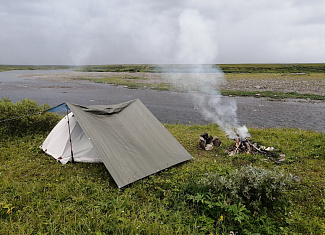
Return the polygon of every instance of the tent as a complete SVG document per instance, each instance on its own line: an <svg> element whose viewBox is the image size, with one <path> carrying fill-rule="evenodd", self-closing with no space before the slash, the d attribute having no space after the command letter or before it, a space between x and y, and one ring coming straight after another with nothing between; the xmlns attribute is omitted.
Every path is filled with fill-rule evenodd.
<svg viewBox="0 0 325 235"><path fill-rule="evenodd" d="M103 162L109 172L118 186L120 188L140 179L184 161L192 159L192 157L184 148L165 128L151 112L146 107L139 99L115 105L102 105L84 106L68 103L66 103L71 112L60 121L53 129L45 140L41 147L45 152L64 164L69 161L80 162Z"/></svg>

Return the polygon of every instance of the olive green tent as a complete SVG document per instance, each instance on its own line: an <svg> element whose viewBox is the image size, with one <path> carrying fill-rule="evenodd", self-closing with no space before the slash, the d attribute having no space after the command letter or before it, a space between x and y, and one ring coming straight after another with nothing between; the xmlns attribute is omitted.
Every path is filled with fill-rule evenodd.
<svg viewBox="0 0 325 235"><path fill-rule="evenodd" d="M95 158L101 159L118 186L120 188L140 179L169 167L187 160L192 159L192 157L184 148L165 128L140 100L133 100L121 104L113 105L96 105L87 107L75 104L67 103L79 128L90 141L95 151L80 151L79 156L84 152L95 152ZM48 142L54 141L53 146L59 146L55 142L55 138L48 138L41 147L51 155ZM73 151L77 153L80 144L76 143L81 138L79 134L77 140L72 140L72 145ZM52 135L58 136L57 131L55 132ZM58 138L62 141L61 137Z"/></svg>

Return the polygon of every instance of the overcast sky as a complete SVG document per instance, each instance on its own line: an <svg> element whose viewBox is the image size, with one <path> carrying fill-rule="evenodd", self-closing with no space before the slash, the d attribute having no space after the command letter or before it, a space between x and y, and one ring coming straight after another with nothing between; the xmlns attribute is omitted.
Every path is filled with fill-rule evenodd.
<svg viewBox="0 0 325 235"><path fill-rule="evenodd" d="M71 65L94 64L124 64L201 63L209 64L232 63L325 63L325 0L183 0L26 0L0 0L0 64L66 64Z"/></svg>

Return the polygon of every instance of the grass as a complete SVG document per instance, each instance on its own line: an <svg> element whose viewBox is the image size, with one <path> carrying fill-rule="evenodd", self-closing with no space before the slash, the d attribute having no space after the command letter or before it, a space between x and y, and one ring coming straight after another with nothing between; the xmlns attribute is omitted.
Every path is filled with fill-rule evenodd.
<svg viewBox="0 0 325 235"><path fill-rule="evenodd" d="M43 153L38 147L45 138L45 134L34 133L20 137L16 136L1 138L0 165L1 192L0 199L0 230L2 234L207 234L229 234L231 226L242 234L251 234L243 228L250 226L250 231L265 234L320 234L325 232L325 203L324 199L325 187L324 171L325 163L325 135L317 132L292 129L249 129L254 141L265 146L274 146L287 156L283 164L276 164L271 161L261 161L262 156L242 155L228 156L224 151L234 143L227 139L216 125L164 125L192 155L194 159L143 179L119 190L116 186L103 164L84 164L80 163L61 165L51 157ZM272 170L279 168L300 178L291 190L284 192L288 203L277 210L246 211L242 212L246 219L240 223L236 222L226 224L227 214L223 214L222 220L209 217L201 212L198 206L187 199L191 193L191 185L203 177L208 172L218 172L223 175L250 164L259 167ZM199 134L204 132L219 136L223 143L222 147L211 151L204 151L197 148Z"/></svg>
<svg viewBox="0 0 325 235"><path fill-rule="evenodd" d="M157 72L156 67L156 65L150 65L144 64L146 65L138 64L118 64L116 65L89 65L78 68L78 71L87 72L135 72Z"/></svg>
<svg viewBox="0 0 325 235"><path fill-rule="evenodd" d="M62 69L73 68L78 71L89 72L152 72L156 73L167 72L190 72L193 68L202 67L206 69L211 69L220 68L225 74L249 73L253 74L258 73L284 73L282 74L290 73L324 73L325 68L325 64L319 63L310 63L308 64L221 64L205 65L175 64L167 64L163 65L155 64L123 64L101 65L74 66L52 65L0 65L0 71L15 70L25 70Z"/></svg>
<svg viewBox="0 0 325 235"><path fill-rule="evenodd" d="M84 164L80 163L61 165L51 157L43 153L39 148L46 135L38 132L18 135L0 135L0 234L7 234L216 234L227 234L231 232L243 234L325 234L325 202L324 198L325 188L324 170L325 164L325 133L295 129L249 129L253 140L260 145L272 146L278 149L280 153L285 154L285 163L276 164L262 156L245 154L230 157L225 152L234 142L226 138L216 125L176 125L164 125L195 159L178 165L138 181L120 190L116 186L103 164ZM236 202L225 193L216 196L217 204L209 204L211 193L198 194L198 181L206 176L206 173L217 172L224 177L235 170L248 165L274 171L281 168L285 173L294 175L297 181L292 187L283 192L285 200L279 201L275 198L275 206L264 205L258 208L250 208L242 202ZM211 151L204 151L197 148L199 136L203 131L218 137L223 141L222 147ZM139 84L137 76L94 79L95 82L111 83L119 85L144 87L150 85L142 81ZM253 91L250 95L261 94L261 96L270 97L323 99L323 97L309 94L286 93ZM249 80L249 74L236 74L236 66L232 65L227 68L234 80L243 76ZM229 91L223 91L223 95L249 95L248 92L234 94ZM292 73L294 65L280 71L284 73ZM246 67L242 64L242 71L254 70L251 65ZM315 69L312 65L308 65L309 70ZM127 71L129 66L121 67ZM211 206L204 209L203 205ZM170 89L167 83L165 89ZM153 67L148 66L148 71Z"/></svg>
<svg viewBox="0 0 325 235"><path fill-rule="evenodd" d="M221 93L225 96L243 96L241 97L247 96L252 97L252 96L269 98L276 99L283 99L287 98L294 99L301 99L320 100L325 100L325 96L312 94L302 94L295 92L284 92L264 91L244 91L226 90L222 90Z"/></svg>
<svg viewBox="0 0 325 235"><path fill-rule="evenodd" d="M121 85L126 87L130 89L145 89L164 90L171 90L172 86L169 84L163 82L157 83L150 83L148 82L144 83L143 81L147 80L146 79L135 76L115 76L117 77L101 78L81 78L92 81L96 83L101 83L117 85ZM80 77L75 79L80 80ZM140 80L141 81L136 81L136 80Z"/></svg>
<svg viewBox="0 0 325 235"><path fill-rule="evenodd" d="M155 65L143 65L139 64L135 65L96 65L86 66L79 68L80 71L89 72L154 72L158 73L163 72L187 72L191 71L196 68L201 68L210 69L219 68L225 73L290 73L324 73L325 68L325 64L318 63L320 64L226 64L204 65L175 64Z"/></svg>
<svg viewBox="0 0 325 235"><path fill-rule="evenodd" d="M64 69L75 68L75 66L56 65L20 65L19 65L0 65L0 72L4 71L19 70L49 70L60 69Z"/></svg>
<svg viewBox="0 0 325 235"><path fill-rule="evenodd" d="M228 73L281 73L285 74L292 73L324 73L325 68L325 64L319 63L310 63L308 64L223 64L219 65L223 72L227 74Z"/></svg>
<svg viewBox="0 0 325 235"><path fill-rule="evenodd" d="M309 63L305 64L222 64L202 65L180 64L166 64L162 65L156 64L123 64L101 65L74 66L52 65L0 65L0 71L15 70L27 70L50 69L59 69L74 68L78 71L89 72L152 72L156 73L167 72L187 72L191 71L196 68L200 68L211 69L214 71L215 68L220 68L225 74L249 73L253 74L258 73L280 73L284 74L295 73L324 73L325 69L325 64L321 63Z"/></svg>

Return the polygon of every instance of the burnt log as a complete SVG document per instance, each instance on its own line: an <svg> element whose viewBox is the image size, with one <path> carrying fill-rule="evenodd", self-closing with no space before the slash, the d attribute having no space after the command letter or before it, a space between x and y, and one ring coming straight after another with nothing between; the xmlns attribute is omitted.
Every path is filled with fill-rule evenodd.
<svg viewBox="0 0 325 235"><path fill-rule="evenodd" d="M221 145L221 140L218 139L218 137L214 137L212 140L213 145L217 147L220 147Z"/></svg>
<svg viewBox="0 0 325 235"><path fill-rule="evenodd" d="M199 148L204 149L208 151L213 149L214 146L219 147L221 145L221 141L217 138L219 137L212 137L214 136L207 134L209 133L203 133L199 135L201 136L200 137Z"/></svg>
<svg viewBox="0 0 325 235"><path fill-rule="evenodd" d="M199 147L203 149L207 148L206 147L206 140L201 136L200 138Z"/></svg>

